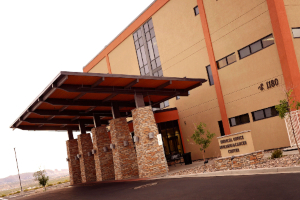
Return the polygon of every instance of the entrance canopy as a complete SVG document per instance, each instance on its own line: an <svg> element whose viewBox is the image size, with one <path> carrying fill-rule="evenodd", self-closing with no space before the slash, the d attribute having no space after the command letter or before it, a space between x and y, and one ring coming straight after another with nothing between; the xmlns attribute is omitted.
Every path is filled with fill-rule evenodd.
<svg viewBox="0 0 300 200"><path fill-rule="evenodd" d="M108 120L112 119L115 113L111 110L118 110L118 117L125 117L131 115L131 110L135 108L142 101L146 106L159 107L160 103L177 96L188 96L188 91L202 85L207 80L203 79L177 78L168 77L138 76L111 74L85 73L74 72L60 72L54 79L17 119L11 126L11 128L18 128L24 130L79 130L80 125L84 125L87 131L94 127L94 123L103 124L108 124Z"/></svg>

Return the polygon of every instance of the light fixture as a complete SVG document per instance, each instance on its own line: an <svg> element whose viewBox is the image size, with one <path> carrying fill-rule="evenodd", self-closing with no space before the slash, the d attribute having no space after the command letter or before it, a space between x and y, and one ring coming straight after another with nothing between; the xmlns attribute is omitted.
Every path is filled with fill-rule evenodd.
<svg viewBox="0 0 300 200"><path fill-rule="evenodd" d="M96 154L96 150L93 149L92 152L92 154Z"/></svg>
<svg viewBox="0 0 300 200"><path fill-rule="evenodd" d="M114 149L115 148L115 144L110 144L110 149Z"/></svg>
<svg viewBox="0 0 300 200"><path fill-rule="evenodd" d="M77 158L80 159L81 157L81 155L79 154L77 154Z"/></svg>
<svg viewBox="0 0 300 200"><path fill-rule="evenodd" d="M134 136L134 141L135 143L139 141L139 137L138 136Z"/></svg>
<svg viewBox="0 0 300 200"><path fill-rule="evenodd" d="M123 141L125 147L129 145L128 141Z"/></svg>
<svg viewBox="0 0 300 200"><path fill-rule="evenodd" d="M149 138L152 139L154 138L154 133L152 132L149 133Z"/></svg>
<svg viewBox="0 0 300 200"><path fill-rule="evenodd" d="M103 147L103 151L106 152L108 151L107 147Z"/></svg>

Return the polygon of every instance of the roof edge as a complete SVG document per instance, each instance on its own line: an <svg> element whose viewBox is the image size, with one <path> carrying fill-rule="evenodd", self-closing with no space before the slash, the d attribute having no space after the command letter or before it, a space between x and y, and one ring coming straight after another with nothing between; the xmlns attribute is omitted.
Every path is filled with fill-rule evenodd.
<svg viewBox="0 0 300 200"><path fill-rule="evenodd" d="M132 22L115 38L97 54L84 68L83 66L83 72L88 72L105 57L112 51L127 38L138 28L146 21L151 17L167 3L171 0L156 0L153 2Z"/></svg>

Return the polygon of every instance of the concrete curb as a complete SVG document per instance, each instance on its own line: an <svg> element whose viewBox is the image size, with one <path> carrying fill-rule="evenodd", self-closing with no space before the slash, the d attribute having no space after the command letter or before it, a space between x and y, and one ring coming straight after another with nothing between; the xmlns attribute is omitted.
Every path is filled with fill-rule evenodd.
<svg viewBox="0 0 300 200"><path fill-rule="evenodd" d="M193 174L184 175L170 176L161 177L153 178L154 179L163 179L176 178L195 177L209 177L228 176L233 176L248 175L267 174L271 174L290 173L300 173L300 167L280 167L276 168L269 168L251 169L233 170L221 171L205 173Z"/></svg>

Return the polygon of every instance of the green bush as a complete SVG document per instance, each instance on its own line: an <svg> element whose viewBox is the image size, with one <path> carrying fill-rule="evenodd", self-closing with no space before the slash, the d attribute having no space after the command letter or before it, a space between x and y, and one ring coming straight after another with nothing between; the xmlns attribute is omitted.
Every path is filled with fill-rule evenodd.
<svg viewBox="0 0 300 200"><path fill-rule="evenodd" d="M1 197L5 197L7 195L3 194L2 193Z"/></svg>
<svg viewBox="0 0 300 200"><path fill-rule="evenodd" d="M271 159L279 158L282 157L283 152L281 151L283 150L278 149L274 151L273 152L271 156Z"/></svg>

